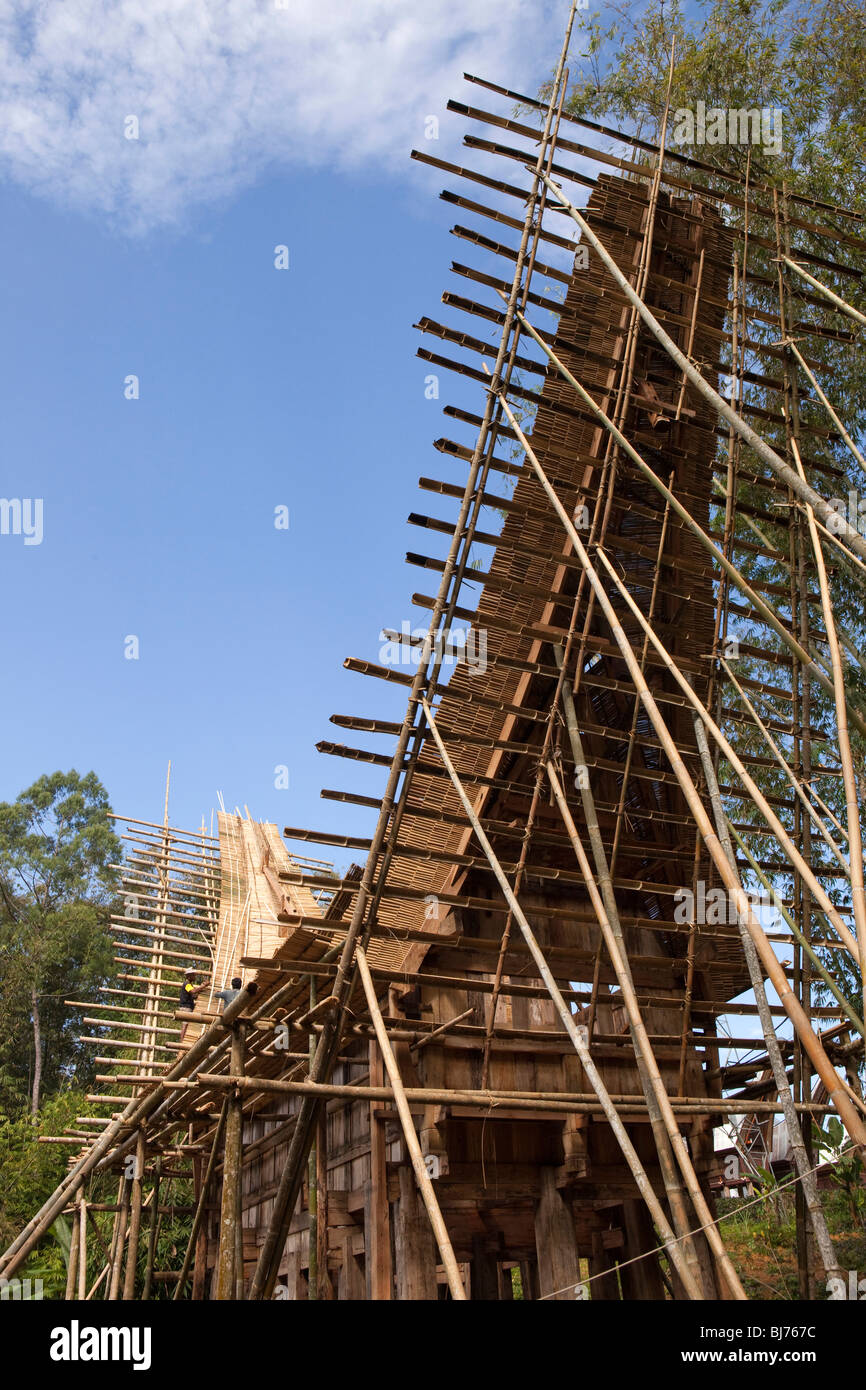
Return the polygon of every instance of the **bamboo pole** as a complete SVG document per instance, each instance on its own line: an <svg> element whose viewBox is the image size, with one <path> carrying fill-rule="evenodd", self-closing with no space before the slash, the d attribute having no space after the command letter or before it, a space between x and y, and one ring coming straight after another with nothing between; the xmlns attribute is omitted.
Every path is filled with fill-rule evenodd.
<svg viewBox="0 0 866 1390"><path fill-rule="evenodd" d="M642 1060L675 1156L679 1164L699 1222L704 1229L721 1278L730 1290L734 1298L745 1302L746 1296L719 1234L712 1214L701 1189L668 1097L640 1011L621 932L617 935L591 873L590 866L552 761L548 761L546 769L552 790L583 875L617 979L628 1018L636 1053Z"/></svg>
<svg viewBox="0 0 866 1390"><path fill-rule="evenodd" d="M854 308L820 281L787 256L783 255L780 259L828 299L835 304L840 311L861 324L866 324L866 317L858 310Z"/></svg>
<svg viewBox="0 0 866 1390"><path fill-rule="evenodd" d="M635 307L652 334L665 349L698 392L736 431L753 450L794 493L802 502L811 505L817 514L829 525L842 523L839 528L853 550L866 560L866 540L807 483L727 404L676 345L631 285L589 224L567 198L560 187L542 171L540 175L551 193L559 199L563 209L571 216L595 250L620 290Z"/></svg>
<svg viewBox="0 0 866 1390"><path fill-rule="evenodd" d="M77 1281L79 1258L81 1213L79 1208L76 1208L73 1215L70 1243L67 1266L67 1275L64 1298L66 1302L72 1300L77 1286Z"/></svg>
<svg viewBox="0 0 866 1390"><path fill-rule="evenodd" d="M106 1264L99 1275L91 1288L86 1294L86 1301L91 1301L100 1286L106 1278L111 1268L111 1264Z"/></svg>
<svg viewBox="0 0 866 1390"><path fill-rule="evenodd" d="M841 1083L760 926L752 914L750 905L729 863L668 727L642 674L634 652L577 531L510 410L509 421L563 525L588 576L633 681L639 691L649 717L723 883L746 922L763 965L803 1045L854 1143L866 1151L866 1129ZM754 800L760 795L733 750L651 629L650 637L707 726L738 771ZM644 617L602 551L597 552L635 615L643 623ZM833 906L800 855L798 866L822 905ZM838 931L840 926L851 936L834 909L828 913ZM790 841L780 824L776 833Z"/></svg>
<svg viewBox="0 0 866 1390"><path fill-rule="evenodd" d="M242 1135L243 1111L240 1093L230 1093L227 1100L220 1222L220 1233L217 1271L216 1300L223 1301L235 1299L238 1276L237 1262L238 1224L242 1176ZM244 1037L241 1024L236 1024L232 1035L231 1054L231 1072L236 1076L244 1075Z"/></svg>
<svg viewBox="0 0 866 1390"><path fill-rule="evenodd" d="M529 923L512 890L450 759L430 709L425 700L424 709L429 728L456 791L494 874L520 928L536 966L568 1035L578 1054L588 1080L598 1098L639 1190L662 1236L667 1253L677 1271L690 1299L700 1301L703 1295L685 1259L674 1234L591 1055L584 1031L578 1028L544 957Z"/></svg>
<svg viewBox="0 0 866 1390"><path fill-rule="evenodd" d="M109 1282L108 1301L116 1301L119 1294L125 1244L126 1241L130 1194L130 1182L122 1172L120 1179L119 1205L115 1218L112 1248L111 1273Z"/></svg>
<svg viewBox="0 0 866 1390"><path fill-rule="evenodd" d="M604 1110L595 1093L530 1092L403 1087L410 1104L434 1104L486 1110L493 1117L497 1111L522 1110L566 1114L570 1113L603 1114ZM252 1095L258 1092L285 1095L315 1094L322 1098L352 1098L390 1102L394 1099L393 1088L386 1086L354 1085L350 1083L315 1083L307 1081L290 1081L265 1077L233 1077L220 1073L202 1073L202 1086L222 1090L233 1088ZM766 1115L781 1113L781 1106L773 1102L741 1099L675 1097L671 1102L673 1109L683 1115L752 1113ZM610 1100L625 1112L639 1116L646 1115L645 1097L641 1094L610 1094ZM833 1108L820 1102L797 1103L797 1108L804 1113L826 1114ZM178 1082L177 1087L187 1087L190 1083Z"/></svg>
<svg viewBox="0 0 866 1390"><path fill-rule="evenodd" d="M411 1162L442 1261L452 1298L457 1301L466 1301L466 1293L448 1232L423 1157L397 1062L385 1028L363 946L357 946L357 959L360 976L385 1067L393 1089L395 1102Z"/></svg>
<svg viewBox="0 0 866 1390"><path fill-rule="evenodd" d="M125 1302L134 1300L141 1223L142 1203L142 1191L145 1161L145 1139L143 1129L139 1129L134 1162L135 1166L131 1186L131 1214L126 1266L122 1297Z"/></svg>
<svg viewBox="0 0 866 1390"><path fill-rule="evenodd" d="M79 1202L79 1249L78 1272L78 1284L77 1295L79 1300L84 1300L86 1295L87 1257L87 1203L83 1193Z"/></svg>
<svg viewBox="0 0 866 1390"><path fill-rule="evenodd" d="M839 431L846 445L863 471L866 472L866 459L857 447L814 375L793 339L788 339L787 346L795 357L803 370L824 407Z"/></svg>
<svg viewBox="0 0 866 1390"><path fill-rule="evenodd" d="M159 1218L159 1198L162 1170L162 1160L160 1156L155 1160L150 1217L148 1228L148 1237L144 1281L141 1297L142 1301L149 1301L152 1290L157 1231Z"/></svg>

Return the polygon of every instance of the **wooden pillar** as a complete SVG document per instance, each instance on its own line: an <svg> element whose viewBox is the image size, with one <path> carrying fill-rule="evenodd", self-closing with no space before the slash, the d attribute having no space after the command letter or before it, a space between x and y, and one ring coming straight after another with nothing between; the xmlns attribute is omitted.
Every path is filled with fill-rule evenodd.
<svg viewBox="0 0 866 1390"><path fill-rule="evenodd" d="M152 1288L156 1243L162 1160L158 1157L155 1163L148 1234L148 1240L144 1283L141 1297L144 1302L149 1300Z"/></svg>
<svg viewBox="0 0 866 1390"><path fill-rule="evenodd" d="M538 1267L536 1261L526 1260L520 1262L520 1276L523 1301L537 1301L539 1296Z"/></svg>
<svg viewBox="0 0 866 1390"><path fill-rule="evenodd" d="M406 1162L399 1167L399 1185L400 1193L395 1223L395 1249L397 1301L438 1300L437 1274L437 1252L430 1223L420 1198L411 1166Z"/></svg>
<svg viewBox="0 0 866 1390"><path fill-rule="evenodd" d="M391 1250L390 1209L388 1199L385 1130L385 1121L381 1117L382 1101L370 1104L370 1134L371 1176L365 1192L365 1245L367 1252L367 1298L378 1301L391 1301L393 1276ZM384 1086L384 1069L379 1047L371 1040L369 1044L369 1074L371 1086Z"/></svg>
<svg viewBox="0 0 866 1390"><path fill-rule="evenodd" d="M592 1230L592 1254L590 1265L592 1280L590 1286L590 1296L593 1301L620 1301L621 1297L614 1256L604 1243L604 1231L599 1228Z"/></svg>
<svg viewBox="0 0 866 1390"><path fill-rule="evenodd" d="M328 1111L326 1102L322 1108L317 1125L316 1141L317 1241L317 1263L318 1299L333 1300L334 1292L328 1267L328 1232L329 1210L328 1187Z"/></svg>
<svg viewBox="0 0 866 1390"><path fill-rule="evenodd" d="M488 1238L483 1235L473 1237L470 1279L470 1301L498 1301L500 1295L498 1263L495 1256L490 1254L488 1247Z"/></svg>
<svg viewBox="0 0 866 1390"><path fill-rule="evenodd" d="M340 1299L344 1301L364 1301L366 1292L365 1279L358 1261L354 1253L355 1234L353 1228L346 1228L342 1243L343 1251L343 1262L340 1286Z"/></svg>
<svg viewBox="0 0 866 1390"><path fill-rule="evenodd" d="M620 1273L624 1298L643 1301L663 1301L666 1296L656 1253L657 1245L649 1213L642 1199L628 1199L623 1202L623 1228L625 1236L623 1255L624 1263ZM647 1256L632 1263L627 1263L640 1255Z"/></svg>
<svg viewBox="0 0 866 1390"><path fill-rule="evenodd" d="M541 1197L536 1210L535 1228L540 1290L541 1297L554 1294L557 1301L573 1300L577 1297L575 1287L580 1281L580 1268L577 1242L571 1207L562 1197L556 1186L554 1168L545 1167L540 1170L541 1182Z"/></svg>
<svg viewBox="0 0 866 1390"><path fill-rule="evenodd" d="M129 1239L128 1240L126 1266L122 1297L125 1302L134 1300L141 1224L143 1179L146 1153L144 1130L139 1128L137 1139L130 1199L131 1209Z"/></svg>
<svg viewBox="0 0 866 1390"><path fill-rule="evenodd" d="M216 1301L228 1301L237 1298L237 1280L243 1281L242 1259L238 1270L238 1245L243 1233L239 1232L242 1177L242 1099L240 1091L229 1092L225 1135L219 1243L217 1266ZM230 1071L232 1075L243 1076L244 1060L244 1024L236 1023L232 1032Z"/></svg>

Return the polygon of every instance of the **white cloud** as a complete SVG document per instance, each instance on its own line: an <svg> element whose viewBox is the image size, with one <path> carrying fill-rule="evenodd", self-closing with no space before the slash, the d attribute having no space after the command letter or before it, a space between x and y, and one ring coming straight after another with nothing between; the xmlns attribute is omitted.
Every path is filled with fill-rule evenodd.
<svg viewBox="0 0 866 1390"><path fill-rule="evenodd" d="M442 114L449 95L465 101L461 76L464 69L524 90L554 65L567 6L557 0L9 0L0 18L0 173L29 189L136 230L184 221L193 208L248 187L267 168L298 164L345 169L405 168L409 147L422 141L425 114ZM124 120L138 117L140 139L125 139Z"/></svg>

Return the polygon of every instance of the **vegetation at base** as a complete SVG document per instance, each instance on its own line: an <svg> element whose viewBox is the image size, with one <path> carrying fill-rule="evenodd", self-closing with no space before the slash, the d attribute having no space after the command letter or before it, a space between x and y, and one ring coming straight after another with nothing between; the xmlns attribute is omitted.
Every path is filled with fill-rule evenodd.
<svg viewBox="0 0 866 1390"><path fill-rule="evenodd" d="M756 1203L753 1198L721 1198L717 1204L723 1239L748 1297L757 1300L795 1300L799 1298L797 1267L794 1187L783 1187L768 1173L763 1174L763 1189L769 1200ZM862 1216L852 1220L850 1204L845 1193L834 1188L819 1193L840 1267L843 1271L854 1270L861 1279L866 1272L866 1226ZM823 1301L827 1296L822 1270L817 1280L815 1297Z"/></svg>

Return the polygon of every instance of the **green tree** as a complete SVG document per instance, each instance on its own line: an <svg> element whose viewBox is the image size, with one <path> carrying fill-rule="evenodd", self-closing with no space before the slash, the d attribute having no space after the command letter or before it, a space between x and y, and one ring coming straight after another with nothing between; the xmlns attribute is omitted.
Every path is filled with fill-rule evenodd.
<svg viewBox="0 0 866 1390"><path fill-rule="evenodd" d="M107 793L94 772L82 776L73 770L42 777L11 803L0 803L0 1093L10 1110L22 1105L27 1096L31 1113L36 1116L43 1090L55 1091L82 1060L77 1018L62 1003L66 997L87 997L113 973L112 944L106 928L109 907L117 888L112 864L120 859L120 845L110 825ZM21 1044L29 1034L30 1048Z"/></svg>

